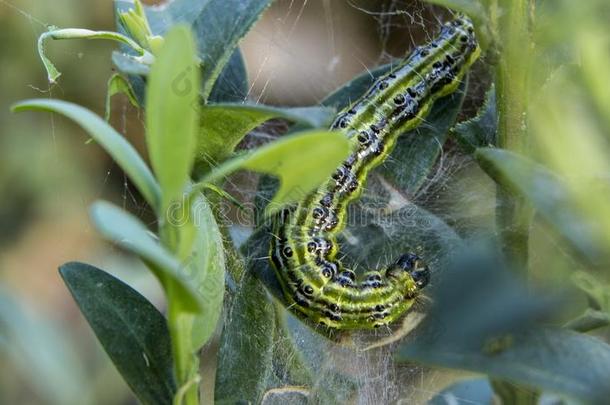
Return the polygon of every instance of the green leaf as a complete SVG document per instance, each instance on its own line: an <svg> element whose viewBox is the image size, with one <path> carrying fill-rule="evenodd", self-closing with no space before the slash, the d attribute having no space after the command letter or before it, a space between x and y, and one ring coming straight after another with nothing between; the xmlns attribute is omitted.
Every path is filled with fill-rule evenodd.
<svg viewBox="0 0 610 405"><path fill-rule="evenodd" d="M186 207L182 207L181 218L172 217L173 224L177 226L180 233L180 258L185 263L185 270L193 285L200 295L202 303L201 314L191 319L192 340L193 352L197 351L210 339L214 332L221 314L225 287L225 270L226 262L222 236L209 203L203 195L199 195Z"/></svg>
<svg viewBox="0 0 610 405"><path fill-rule="evenodd" d="M19 297L0 286L0 356L3 360L2 382L6 384L5 373L15 374L21 386L14 390L3 384L2 399L7 402L15 391L22 395L25 389L34 393L36 398L44 398L44 402L53 405L78 405L91 403L84 399L90 394L91 381L84 368L84 361L78 358L76 351L77 343L73 339L67 324L59 323L57 319L41 311L34 311L26 305L26 300Z"/></svg>
<svg viewBox="0 0 610 405"><path fill-rule="evenodd" d="M183 266L177 259L154 239L151 233L137 218L108 202L98 201L91 207L91 217L97 229L105 238L138 255L144 260L163 286L170 302L179 306L181 310L192 313L201 313L203 306L201 299L193 287L191 281L187 279Z"/></svg>
<svg viewBox="0 0 610 405"><path fill-rule="evenodd" d="M108 82L107 87L106 106L105 111L105 120L108 121L110 120L111 110L111 99L114 95L119 94L125 94L133 107L139 107L139 103L135 94L130 84L124 77L117 73L116 73L111 76Z"/></svg>
<svg viewBox="0 0 610 405"><path fill-rule="evenodd" d="M307 131L300 133L283 137L267 145L227 161L203 178L201 182L195 186L195 190L208 183L219 181L229 174L239 169L247 169L280 177L280 188L267 208L267 213L270 214L280 209L282 205L297 201L302 198L327 178L348 155L350 146L347 139L341 132L323 131Z"/></svg>
<svg viewBox="0 0 610 405"><path fill-rule="evenodd" d="M264 10L270 5L272 0L250 0L246 2L239 0L210 0L205 3L202 11L194 22L193 29L197 36L198 42L198 53L203 62L202 97L207 100L220 74L230 59L242 37L246 34L258 19Z"/></svg>
<svg viewBox="0 0 610 405"><path fill-rule="evenodd" d="M160 191L159 186L147 165L132 146L125 139L102 119L90 111L77 105L59 100L39 99L32 99L15 104L11 109L16 112L31 110L39 110L59 113L73 120L85 129L89 134L101 147L105 149L132 181L149 204L158 212L160 206Z"/></svg>
<svg viewBox="0 0 610 405"><path fill-rule="evenodd" d="M274 339L275 316L273 306L259 280L250 273L246 273L237 287L237 294L234 298L227 315L221 338L221 342L218 358L218 364L214 394L215 398L214 403L222 404L249 403L258 403L267 387L267 382L271 375L273 366L272 361L274 349L273 343Z"/></svg>
<svg viewBox="0 0 610 405"><path fill-rule="evenodd" d="M99 269L83 263L71 262L61 266L59 271L76 302L108 355L141 403L146 404L167 404L171 402L176 390L169 332L164 317L149 301L128 285Z"/></svg>
<svg viewBox="0 0 610 405"><path fill-rule="evenodd" d="M461 350L453 345L444 348L436 344L431 344L427 347L419 346L411 350L405 349L400 352L401 357L433 364L444 367L459 368L490 374L530 387L545 389L551 392L560 393L590 403L604 403L610 394L610 387L607 377L610 372L610 346L596 338L563 329L549 329L522 332L511 336L507 340L511 345L497 353L487 354L480 350L467 352ZM423 354L424 350L437 351L428 355ZM420 353L414 355L415 349Z"/></svg>
<svg viewBox="0 0 610 405"><path fill-rule="evenodd" d="M475 153L475 157L484 171L497 182L524 196L528 199L542 217L547 221L583 256L596 266L608 261L607 252L600 246L599 238L596 233L595 224L591 224L577 209L572 203L569 192L558 177L548 170L528 159L517 154L502 149L480 148Z"/></svg>
<svg viewBox="0 0 610 405"><path fill-rule="evenodd" d="M146 109L147 143L152 166L162 189L162 213L166 210L172 202L180 198L188 179L193 164L199 108L198 90L199 86L199 77L197 63L194 58L195 44L189 29L184 26L178 26L169 32L149 75L146 100Z"/></svg>
<svg viewBox="0 0 610 405"><path fill-rule="evenodd" d="M328 125L334 114L333 110L321 107L285 108L278 108L261 105L235 104L213 104L202 107L201 114L201 128L198 139L197 152L197 159L200 163L200 171L203 172L220 163L230 156L246 134L267 120L274 118L283 118L294 122L298 122L310 127L320 127Z"/></svg>
<svg viewBox="0 0 610 405"><path fill-rule="evenodd" d="M444 389L432 398L428 403L428 405L460 405L483 404L492 404L494 393L487 379L472 379L458 382Z"/></svg>
<svg viewBox="0 0 610 405"><path fill-rule="evenodd" d="M517 282L514 275L495 260L477 258L466 260L454 260L455 264L432 290L433 305L424 322L407 342L401 345L397 353L399 361L412 361L444 367L463 369L487 374L494 377L528 387L562 394L591 403L602 403L610 394L610 385L607 377L610 372L610 346L597 339L563 329L539 327L537 322L558 312L561 299L550 299L539 292L529 291ZM472 241L469 246L478 246L480 242Z"/></svg>
<svg viewBox="0 0 610 405"><path fill-rule="evenodd" d="M130 75L147 76L150 72L150 65L141 63L136 60L132 55L126 54L122 52L117 51L113 51L112 56L112 60L116 67L124 74ZM143 99L143 92L142 94L138 94L138 98ZM133 87L133 77L129 77L131 81Z"/></svg>
<svg viewBox="0 0 610 405"><path fill-rule="evenodd" d="M243 102L247 99L249 90L247 73L244 60L240 49L236 48L233 54L218 77L210 94L209 99L209 103L234 102Z"/></svg>
<svg viewBox="0 0 610 405"><path fill-rule="evenodd" d="M495 88L492 86L488 91L483 105L475 117L469 120L457 124L451 131L451 135L456 138L468 153L474 152L476 148L495 146L496 142L496 136L498 116L496 110L496 101Z"/></svg>
<svg viewBox="0 0 610 405"><path fill-rule="evenodd" d="M231 59L237 47L239 40L247 33L263 12L270 4L272 0L250 0L246 2L239 0L211 0L205 1L175 0L161 7L144 7L153 34L164 36L169 29L179 23L191 25L196 37L198 45L198 55L203 63L202 69L203 77L201 94L204 100L208 99L220 74ZM116 11L124 11L132 7L133 3L121 0L116 0L115 5Z"/></svg>

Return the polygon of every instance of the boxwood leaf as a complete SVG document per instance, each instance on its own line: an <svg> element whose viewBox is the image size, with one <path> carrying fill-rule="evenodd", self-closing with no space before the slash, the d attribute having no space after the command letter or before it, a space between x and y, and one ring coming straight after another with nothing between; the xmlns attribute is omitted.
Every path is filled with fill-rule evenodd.
<svg viewBox="0 0 610 405"><path fill-rule="evenodd" d="M610 347L599 339L564 329L543 329L526 331L517 334L505 336L506 347L499 345L498 349L486 351L479 349L474 350L456 346L447 341L445 348L437 341L425 346L416 345L410 349L404 346L400 353L400 358L408 358L444 367L467 369L500 377L519 384L565 395L591 403L603 403L610 394L610 385L607 376L610 371Z"/></svg>
<svg viewBox="0 0 610 405"><path fill-rule="evenodd" d="M222 236L208 200L202 195L198 195L193 201L180 212L181 218L172 218L180 234L180 250L178 254L184 265L185 270L192 284L201 297L202 309L200 314L189 320L192 333L193 352L197 351L202 346L210 339L214 332L221 314L225 287L225 268L226 262Z"/></svg>
<svg viewBox="0 0 610 405"><path fill-rule="evenodd" d="M168 30L176 24L183 23L190 25L195 33L198 46L198 55L202 62L202 71L203 77L201 94L205 101L210 95L219 76L233 55L241 38L247 33L263 12L270 4L272 0L211 0L205 1L175 0L161 7L144 7L149 21L152 34L164 36ZM130 2L119 0L114 3L117 11L124 10L132 6Z"/></svg>
<svg viewBox="0 0 610 405"><path fill-rule="evenodd" d="M193 313L200 313L203 308L201 299L193 287L191 281L187 279L182 264L169 252L154 239L149 231L138 219L112 204L102 201L98 201L91 207L91 216L95 226L102 235L109 240L116 243L123 248L140 256L148 265L164 288L169 300L179 306L182 310Z"/></svg>
<svg viewBox="0 0 610 405"><path fill-rule="evenodd" d="M205 4L202 11L194 22L193 28L197 36L199 55L203 62L202 98L207 101L217 79L237 47L238 43L260 17L261 13L270 5L272 0L209 0Z"/></svg>
<svg viewBox="0 0 610 405"><path fill-rule="evenodd" d="M176 390L169 332L164 317L149 301L128 285L99 269L84 263L70 262L61 266L59 271L76 302L108 355L141 403L150 405L171 403Z"/></svg>
<svg viewBox="0 0 610 405"><path fill-rule="evenodd" d="M194 155L199 107L198 93L199 85L199 74L194 55L195 45L189 28L185 26L177 26L166 35L164 43L150 72L146 98L146 136L150 160L162 190L162 213L168 208L171 202L177 200L181 195L189 177L194 159Z"/></svg>
<svg viewBox="0 0 610 405"><path fill-rule="evenodd" d="M248 96L248 80L247 73L243 56L239 48L236 48L233 54L218 77L210 94L209 99L209 103L234 102L244 102Z"/></svg>
<svg viewBox="0 0 610 405"><path fill-rule="evenodd" d="M197 158L200 173L207 170L223 161L233 153L235 148L245 135L264 122L273 118L282 118L290 121L302 123L306 127L318 127L327 126L334 115L334 110L322 107L279 108L262 105L240 104L209 104L201 108L201 127L198 138L197 147Z"/></svg>
<svg viewBox="0 0 610 405"><path fill-rule="evenodd" d="M196 185L195 189L201 188L207 183L212 183L223 179L229 174L239 169L247 169L280 177L280 186L272 201L267 207L267 213L270 214L280 209L282 205L299 200L329 176L332 172L348 155L350 146L347 138L339 132L314 130L283 137L265 146L248 152L227 161L203 178L200 184Z"/></svg>
<svg viewBox="0 0 610 405"><path fill-rule="evenodd" d="M591 403L601 403L610 393L610 385L607 376L610 371L610 346L595 338L559 328L542 327L539 322L560 310L560 299L546 297L539 292L528 291L497 260L477 257L457 262L434 290L433 305L424 322L409 341L400 345L397 356L400 361L415 361L445 367L463 369L484 373L497 378L532 388L562 394Z"/></svg>
<svg viewBox="0 0 610 405"><path fill-rule="evenodd" d="M31 99L16 104L12 107L13 111L38 110L54 112L61 114L71 119L83 127L96 142L105 149L132 181L146 200L155 210L159 210L160 200L160 188L150 170L133 146L127 142L128 141L101 118L90 111L78 105L60 100L40 99Z"/></svg>
<svg viewBox="0 0 610 405"><path fill-rule="evenodd" d="M474 152L476 148L484 147L495 146L496 142L497 120L495 87L492 86L488 91L483 105L475 117L469 120L457 124L451 131L451 135L455 137L466 151L470 153Z"/></svg>

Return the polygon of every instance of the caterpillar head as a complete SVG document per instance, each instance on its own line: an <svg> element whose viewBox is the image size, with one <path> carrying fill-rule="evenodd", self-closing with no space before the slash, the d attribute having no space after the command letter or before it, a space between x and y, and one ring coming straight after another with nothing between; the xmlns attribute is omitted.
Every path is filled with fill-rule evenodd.
<svg viewBox="0 0 610 405"><path fill-rule="evenodd" d="M411 253L408 253L401 256L393 265L389 267L387 272L388 276L396 276L400 277L401 273L407 273L411 278L417 287L419 289L423 288L430 282L430 271L421 258L415 254Z"/></svg>

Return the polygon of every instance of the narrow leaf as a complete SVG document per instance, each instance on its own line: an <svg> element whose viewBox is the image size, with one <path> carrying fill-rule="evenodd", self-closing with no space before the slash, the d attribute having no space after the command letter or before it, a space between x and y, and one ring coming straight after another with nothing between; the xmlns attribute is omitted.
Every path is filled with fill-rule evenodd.
<svg viewBox="0 0 610 405"><path fill-rule="evenodd" d="M179 305L182 310L193 313L200 313L203 306L199 296L186 276L183 266L177 259L154 239L149 231L138 219L119 208L107 202L98 201L91 207L91 217L97 229L105 238L138 255L145 261L163 286L167 294L171 297L172 303Z"/></svg>
<svg viewBox="0 0 610 405"><path fill-rule="evenodd" d="M348 140L342 133L329 131L308 131L284 137L267 145L225 162L202 180L200 184L195 186L196 190L207 183L211 183L222 179L229 174L239 169L247 169L280 177L280 187L272 201L267 208L267 213L270 214L280 209L282 205L297 201L302 198L329 176L348 155L350 148Z"/></svg>
<svg viewBox="0 0 610 405"><path fill-rule="evenodd" d="M99 269L83 263L71 262L60 267L60 273L76 302L108 355L134 393L143 404L167 404L171 402L176 390L169 332L164 317L149 301L128 285Z"/></svg>
<svg viewBox="0 0 610 405"><path fill-rule="evenodd" d="M200 349L211 337L216 329L222 310L225 286L225 269L226 263L224 247L221 233L209 203L203 195L198 195L190 205L184 208L188 210L183 217L184 221L174 222L178 226L181 241L179 254L185 263L185 269L194 287L201 297L202 307L201 314L191 319L192 343L194 352Z"/></svg>
<svg viewBox="0 0 610 405"><path fill-rule="evenodd" d="M132 181L146 200L155 210L159 210L160 198L160 189L149 168L133 147L116 131L101 118L90 111L78 105L59 100L39 99L31 99L19 103L13 106L12 110L16 112L31 110L37 110L55 112L63 115L71 119L83 127L96 142L105 149Z"/></svg>
<svg viewBox="0 0 610 405"><path fill-rule="evenodd" d="M162 213L174 201L180 197L188 179L193 164L197 119L199 111L198 91L199 87L199 76L195 54L195 44L189 29L184 26L178 26L169 32L150 73L146 98L146 110L147 144L152 165L162 189Z"/></svg>

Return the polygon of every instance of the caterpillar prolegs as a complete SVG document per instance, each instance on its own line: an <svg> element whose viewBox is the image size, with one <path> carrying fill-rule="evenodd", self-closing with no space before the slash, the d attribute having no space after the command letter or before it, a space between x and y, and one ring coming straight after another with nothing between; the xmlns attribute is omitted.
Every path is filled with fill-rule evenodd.
<svg viewBox="0 0 610 405"><path fill-rule="evenodd" d="M338 259L336 236L345 227L347 205L360 196L369 171L384 161L392 149L398 136L418 126L423 120L436 100L455 91L470 66L480 54L471 21L465 17L458 17L442 27L438 36L431 42L414 50L406 59L387 74L378 79L361 98L338 114L331 128L343 132L351 141L352 153L337 169L330 178L291 209L284 210L274 223L270 255L278 280L291 306L315 322L335 329L370 329L391 323L401 317L413 304L420 289L427 285L430 275L429 269L417 255L410 253L403 254L384 271L370 270L358 278L352 269L345 268Z"/></svg>

